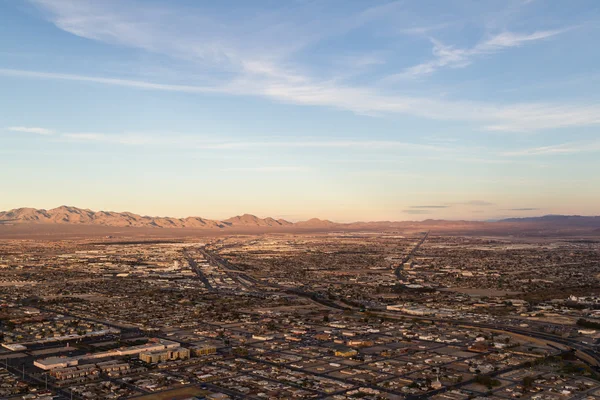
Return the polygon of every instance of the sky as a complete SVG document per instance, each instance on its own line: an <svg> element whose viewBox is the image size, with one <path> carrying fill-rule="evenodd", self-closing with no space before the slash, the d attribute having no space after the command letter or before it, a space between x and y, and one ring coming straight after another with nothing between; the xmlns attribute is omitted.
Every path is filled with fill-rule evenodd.
<svg viewBox="0 0 600 400"><path fill-rule="evenodd" d="M63 204L96 210L126 211L155 216L225 218L244 213L296 220L318 217L338 221L452 219L480 220L552 214L600 215L600 3L596 0L446 0L213 1L103 0L0 0L0 211L20 207L53 208Z"/></svg>

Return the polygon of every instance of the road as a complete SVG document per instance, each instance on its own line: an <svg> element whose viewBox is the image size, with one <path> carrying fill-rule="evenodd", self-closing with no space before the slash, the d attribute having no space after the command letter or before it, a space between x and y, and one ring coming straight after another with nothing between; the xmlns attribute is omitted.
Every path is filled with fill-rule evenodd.
<svg viewBox="0 0 600 400"><path fill-rule="evenodd" d="M246 289L252 289L254 285L262 284L258 280L250 276L236 266L232 264L227 260L215 253L207 251L205 247L198 248L198 250L210 264L219 268L230 278Z"/></svg>
<svg viewBox="0 0 600 400"><path fill-rule="evenodd" d="M409 261L412 256L418 251L420 247L425 241L428 237L431 231L427 231L424 236L413 248L402 260L395 270L395 274L398 279L400 279L400 275L403 269L404 264Z"/></svg>
<svg viewBox="0 0 600 400"><path fill-rule="evenodd" d="M573 339L505 324L501 321L490 323L473 322L462 319L443 319L432 317L418 317L419 320L437 323L451 324L468 328L492 330L508 334L515 334L543 341L548 344L562 350L563 354L573 349L577 357L596 367L600 366L600 354L592 347ZM356 316L363 316L358 308L351 305L343 306L323 297L318 293L301 288L289 288L274 284L260 281L248 274L219 255L200 247L197 251L212 265L222 269L242 285L248 288L269 287L276 289L282 292L308 298L328 308L337 310L350 311ZM197 272L199 268L192 255L186 250L184 254L190 266L198 275L200 279L209 290L214 290L204 275ZM405 257L396 271L398 277L404 264L414 255L429 236L428 231ZM417 400L472 383L471 381L464 381L421 396L410 396ZM371 312L375 316L390 319L402 319L415 317L397 312ZM26 379L39 385L43 380L31 373L26 366L25 373ZM228 391L216 386L206 384L207 387L225 392L233 396L240 396L234 391ZM70 393L65 390L50 386L64 398L69 398ZM126 335L133 335L142 333L137 329L124 329ZM11 372L20 373L19 366L10 366ZM246 356L246 358L263 363L273 364L265 360L259 360ZM490 374L490 376L508 372L509 368ZM376 385L364 384L364 386L379 390L382 389ZM88 318L82 318L90 321L99 322L109 325L114 325ZM401 394L394 391L384 390L390 393ZM285 366L294 371L294 367ZM329 375L324 375L330 379ZM323 374L315 373L320 376Z"/></svg>
<svg viewBox="0 0 600 400"><path fill-rule="evenodd" d="M500 322L494 324L476 323L465 320L455 319L444 319L424 317L416 318L422 321L429 321L433 323L446 323L469 328L476 328L499 331L500 332L517 334L528 337L544 341L558 348L562 345L575 350L575 355L579 358L596 367L600 367L600 354L592 347L584 344L576 340L538 331L505 325ZM374 312L373 315L393 319L414 318L416 317L408 315L392 312Z"/></svg>
<svg viewBox="0 0 600 400"><path fill-rule="evenodd" d="M465 320L456 319L452 320L447 319L427 318L418 319L434 322L450 323L456 325L460 325L474 328L489 329L510 333L517 334L536 339L545 341L558 347L561 345L576 350L575 356L596 367L600 367L600 354L592 347L579 342L576 340L538 331L505 325L500 322L494 324L476 323ZM267 284L258 281L254 278L249 276L233 264L214 253L207 251L204 247L199 250L208 261L234 272L244 279L255 284L260 284L284 291L286 293L308 298L313 301L327 308L343 311L352 311L357 312L361 310L350 305L344 306L325 298L318 293L299 288L287 288L274 284ZM429 236L430 232L429 230L404 258L401 263L396 269L396 276L400 274L404 263L408 261L419 249ZM401 318L414 317L398 313L386 312L373 312L373 314L386 318L396 319Z"/></svg>
<svg viewBox="0 0 600 400"><path fill-rule="evenodd" d="M260 281L246 273L238 267L214 252L209 251L204 247L199 249L199 251L209 263L216 266L226 273L233 279L248 289L253 288L244 282L240 281L239 277L255 286L264 286L281 291L285 293L307 298L327 308L342 311L351 309L325 298L319 293L310 291L300 288L294 288L286 287L273 283Z"/></svg>
<svg viewBox="0 0 600 400"><path fill-rule="evenodd" d="M26 382L33 385L34 387L50 389L58 395L57 400L73 399L78 400L83 400L82 397L64 389L54 385L50 379L40 379L32 370L35 368L20 362L18 367L8 364L3 364L7 370L19 377Z"/></svg>
<svg viewBox="0 0 600 400"><path fill-rule="evenodd" d="M202 282L208 290L214 290L214 289L207 278L206 277L192 255L187 249L184 249L183 252L184 256L186 259L190 267Z"/></svg>

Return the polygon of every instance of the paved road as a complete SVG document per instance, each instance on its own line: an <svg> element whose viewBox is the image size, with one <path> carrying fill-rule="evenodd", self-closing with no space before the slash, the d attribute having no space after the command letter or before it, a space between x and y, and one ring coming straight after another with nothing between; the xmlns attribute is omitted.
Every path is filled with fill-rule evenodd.
<svg viewBox="0 0 600 400"><path fill-rule="evenodd" d="M424 236L402 260L395 270L395 274L399 280L400 276L403 269L403 265L410 260L411 257L418 251L420 247L425 241L428 237L430 233L428 230Z"/></svg>
<svg viewBox="0 0 600 400"><path fill-rule="evenodd" d="M544 340L548 342L569 347L577 351L575 355L596 367L600 367L600 354L592 347L579 342L576 340L542 332L505 325L500 322L495 324L475 323L464 320L455 320L431 318L419 318L426 321L449 323L477 328L490 329L527 336L532 338ZM308 298L328 308L345 311L360 311L355 307L349 306L343 306L322 297L319 293L313 292L298 288L285 288L281 286L273 284L269 284L268 286L286 291L286 293ZM249 276L242 271L236 266L218 255L203 248L200 250L205 257L216 263L223 268L235 271L240 271L239 273L244 279L257 284L264 284ZM419 249L429 236L430 232L429 230L404 258L398 268L396 268L396 274L398 277L402 269L403 264L409 260ZM401 318L412 317L403 314L386 312L381 313L375 312L373 314L389 318Z"/></svg>
<svg viewBox="0 0 600 400"><path fill-rule="evenodd" d="M262 284L256 279L248 275L236 266L230 263L230 262L214 252L210 252L203 247L198 249L198 250L210 264L217 267L233 280L246 289L252 289L254 285Z"/></svg>
<svg viewBox="0 0 600 400"><path fill-rule="evenodd" d="M465 320L453 319L444 319L424 317L420 317L419 320L443 323L448 323L461 326L485 329L489 329L508 333L512 333L546 341L558 348L562 345L580 352L575 355L582 359L582 352L588 359L583 359L585 361L596 367L600 367L600 354L592 347L584 344L572 338L566 338L548 333L544 332L540 332L528 329L504 325L500 322L494 324L482 323L477 323ZM405 318L416 318L413 316L398 313L388 312L374 312L373 314L381 317L394 319Z"/></svg>
<svg viewBox="0 0 600 400"><path fill-rule="evenodd" d="M214 290L214 289L198 265L193 256L187 249L184 249L183 252L184 256L186 259L190 267L198 276L198 277L203 283L208 290Z"/></svg>
<svg viewBox="0 0 600 400"><path fill-rule="evenodd" d="M23 364L18 367L10 364L6 365L2 364L5 368L23 380L32 385L39 388L46 388L46 387L54 392L58 395L58 400L72 399L79 400L83 400L81 396L74 394L67 390L54 385L51 380L42 379L32 372L33 367L26 365L23 371Z"/></svg>

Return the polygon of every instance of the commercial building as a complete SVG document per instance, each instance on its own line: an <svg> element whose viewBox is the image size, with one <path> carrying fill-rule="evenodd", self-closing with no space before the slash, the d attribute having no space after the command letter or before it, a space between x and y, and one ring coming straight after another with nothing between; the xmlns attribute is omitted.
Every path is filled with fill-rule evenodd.
<svg viewBox="0 0 600 400"><path fill-rule="evenodd" d="M63 368L77 366L81 360L98 359L112 357L120 357L130 355L137 355L141 353L157 352L167 350L174 350L180 348L180 343L163 339L156 339L152 341L142 345L122 348L101 352L72 357L51 357L34 361L34 365L39 368L45 370L52 370L58 368Z"/></svg>
<svg viewBox="0 0 600 400"><path fill-rule="evenodd" d="M426 307L418 306L409 306L402 304L397 305L388 305L386 310L394 311L398 311L409 315L420 316L426 316L435 314L435 310Z"/></svg>
<svg viewBox="0 0 600 400"><path fill-rule="evenodd" d="M190 353L189 349L183 348L177 348L179 349L163 350L139 353L139 359L149 364L180 359L183 360L190 358Z"/></svg>
<svg viewBox="0 0 600 400"><path fill-rule="evenodd" d="M15 343L11 344L7 343L3 343L2 346L3 347L11 351L16 351L14 352L27 350L27 347L23 345Z"/></svg>
<svg viewBox="0 0 600 400"><path fill-rule="evenodd" d="M213 354L217 353L216 352L216 347L212 345L208 344L204 344L206 345L201 345L197 346L192 349L194 355L197 356L203 356Z"/></svg>
<svg viewBox="0 0 600 400"><path fill-rule="evenodd" d="M358 354L358 351L354 349L348 348L340 348L335 351L335 356L339 357L343 357L347 358L352 357Z"/></svg>
<svg viewBox="0 0 600 400"><path fill-rule="evenodd" d="M270 335L265 335L253 334L252 337L254 339L264 341L273 340L274 338L274 336Z"/></svg>
<svg viewBox="0 0 600 400"><path fill-rule="evenodd" d="M53 370L50 374L58 380L67 380L80 378L90 376L95 376L99 375L100 371L96 366L92 364L93 365L78 366L63 368L58 368Z"/></svg>

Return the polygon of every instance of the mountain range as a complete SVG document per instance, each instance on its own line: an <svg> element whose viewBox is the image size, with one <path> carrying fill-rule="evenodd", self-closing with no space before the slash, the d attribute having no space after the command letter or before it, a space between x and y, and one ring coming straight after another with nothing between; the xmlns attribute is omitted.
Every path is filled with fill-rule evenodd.
<svg viewBox="0 0 600 400"><path fill-rule="evenodd" d="M331 221L316 219L294 223L283 219L261 218L248 214L237 216L223 220L206 219L201 217L191 217L181 218L144 216L128 212L95 211L68 206L61 206L50 210L30 208L21 208L0 212L0 223L6 224L27 223L60 224L75 224L98 225L120 227L145 227L168 228L224 229L232 227L265 228L292 227L327 227L337 225Z"/></svg>
<svg viewBox="0 0 600 400"><path fill-rule="evenodd" d="M315 218L299 222L291 222L283 219L261 218L250 214L246 214L222 220L207 219L200 217L191 217L181 218L144 216L128 212L96 211L68 206L61 206L51 209L21 208L0 212L0 225L44 224L49 225L91 225L113 227L166 228L188 228L213 230L240 229L257 229L261 230L282 229L314 229L318 230L339 229L357 230L362 229L379 229L384 230L410 228L426 230L433 229L440 230L475 231L504 230L509 231L513 229L525 230L582 229L600 231L600 217L569 215L548 215L540 217L513 218L496 221L468 221L428 220L418 222L412 221L384 221L340 223Z"/></svg>

